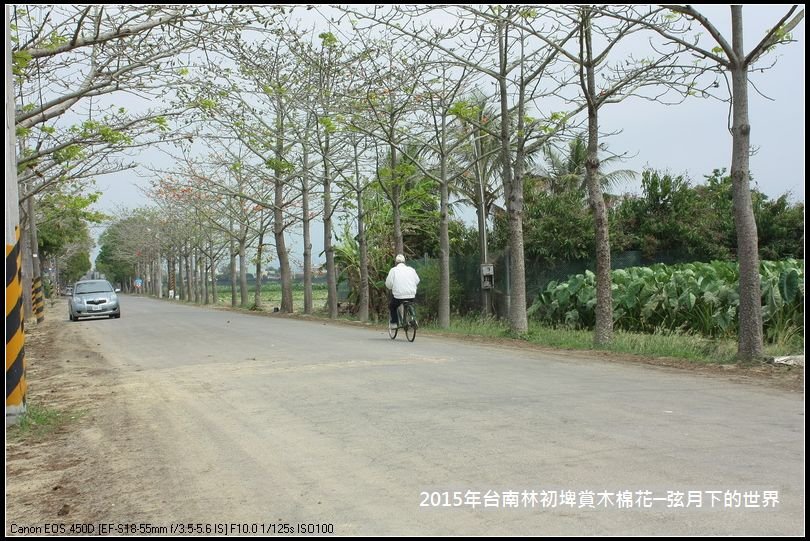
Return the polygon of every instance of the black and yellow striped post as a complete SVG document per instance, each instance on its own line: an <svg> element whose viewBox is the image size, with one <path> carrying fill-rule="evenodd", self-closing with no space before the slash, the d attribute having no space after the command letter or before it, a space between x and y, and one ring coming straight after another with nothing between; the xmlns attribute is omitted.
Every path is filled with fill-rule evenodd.
<svg viewBox="0 0 810 541"><path fill-rule="evenodd" d="M15 229L15 242L11 245L6 240L6 350L6 416L14 417L24 412L26 391L25 370L23 314L22 309L22 289L20 245L19 240L20 234L19 225Z"/></svg>
<svg viewBox="0 0 810 541"><path fill-rule="evenodd" d="M41 277L42 273L38 253L38 241L34 207L34 197L32 193L27 199L29 228L31 252L32 288L31 295L33 312L36 318L37 323L44 321L44 296Z"/></svg>
<svg viewBox="0 0 810 541"><path fill-rule="evenodd" d="M36 318L37 323L41 323L44 319L44 297L43 293L42 280L40 276L34 278L32 286L32 292L33 308Z"/></svg>
<svg viewBox="0 0 810 541"><path fill-rule="evenodd" d="M9 6L5 5L5 199L6 283L6 317L5 321L6 333L6 423L13 421L25 411L26 390L23 317L22 308L22 289L18 192L16 168L15 106L11 65L11 49L9 11Z"/></svg>

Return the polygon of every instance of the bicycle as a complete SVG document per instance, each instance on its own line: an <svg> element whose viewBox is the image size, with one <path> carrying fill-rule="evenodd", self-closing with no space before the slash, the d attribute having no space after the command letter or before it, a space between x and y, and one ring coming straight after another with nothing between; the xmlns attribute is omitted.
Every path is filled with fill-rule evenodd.
<svg viewBox="0 0 810 541"><path fill-rule="evenodd" d="M405 301L397 307L397 312L398 318L397 327L391 328L389 324L389 336L392 340L396 338L399 329L404 329L408 341L412 343L415 339L418 323L416 317L414 304L410 301Z"/></svg>

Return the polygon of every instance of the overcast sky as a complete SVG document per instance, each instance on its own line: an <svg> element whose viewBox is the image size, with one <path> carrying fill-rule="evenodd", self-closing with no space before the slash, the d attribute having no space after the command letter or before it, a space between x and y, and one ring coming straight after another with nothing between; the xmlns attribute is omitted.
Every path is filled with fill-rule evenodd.
<svg viewBox="0 0 810 541"><path fill-rule="evenodd" d="M647 167L687 176L695 184L700 184L716 167L730 169L731 149L731 136L728 130L729 110L726 103L695 98L675 106L666 106L633 98L619 104L605 106L600 115L600 125L603 132L622 131L604 140L612 152L631 155L620 167L640 172ZM792 33L796 42L781 46L776 51L779 60L773 69L752 75L752 80L761 94L749 90L751 139L756 151L751 160L751 170L756 188L773 198L789 192L793 202L804 202L805 154L805 24L803 21ZM132 207L149 204L137 188L146 184L136 170L98 178L98 187L103 193L99 209L110 212L121 205ZM764 35L765 30L787 11L788 5L772 6L747 6L743 9L747 51ZM724 35L730 36L729 10L727 6L696 6L714 21ZM167 167L164 155L154 150L145 150L137 157L141 163ZM638 179L622 186L616 191L638 193L640 183ZM322 250L322 234L313 232L315 254ZM300 240L293 238L293 250L299 251Z"/></svg>
<svg viewBox="0 0 810 541"><path fill-rule="evenodd" d="M628 168L640 171L645 166L686 174L697 184L716 167L730 169L731 154L730 113L727 104L709 100L693 99L671 108L640 100L633 100L607 107L601 117L601 127L606 131L614 127L623 131L610 141L610 149L619 152L637 152L637 158L627 161ZM752 145L756 148L750 166L755 186L772 199L790 191L793 201L804 201L805 146L805 21L792 34L796 41L774 51L779 61L773 69L750 75L761 95L749 87L749 105ZM747 51L764 36L766 28L786 12L789 6L747 6L743 9ZM697 6L711 17L716 13L728 19L729 6ZM725 36L730 36L730 25L718 25ZM762 65L769 65L767 56ZM631 188L639 189L637 181Z"/></svg>

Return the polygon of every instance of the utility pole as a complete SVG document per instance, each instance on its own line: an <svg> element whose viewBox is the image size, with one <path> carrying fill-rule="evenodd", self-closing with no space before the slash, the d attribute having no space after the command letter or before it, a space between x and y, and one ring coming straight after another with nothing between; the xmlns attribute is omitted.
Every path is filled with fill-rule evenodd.
<svg viewBox="0 0 810 541"><path fill-rule="evenodd" d="M9 5L4 7L5 25L5 195L6 296L6 345L5 349L6 367L6 423L14 423L26 410L26 392L23 315L22 310L22 291L18 184L16 170L16 146L15 123L16 113L13 89L13 77L12 73Z"/></svg>
<svg viewBox="0 0 810 541"><path fill-rule="evenodd" d="M487 231L485 194L483 174L479 172L478 177L479 198L477 211L478 217L479 238L480 260L480 268L483 269L483 266L489 264ZM483 277L481 277L482 284L481 289L481 305L482 315L486 316L490 315L491 297L491 289L483 287ZM477 169L480 166L476 164Z"/></svg>

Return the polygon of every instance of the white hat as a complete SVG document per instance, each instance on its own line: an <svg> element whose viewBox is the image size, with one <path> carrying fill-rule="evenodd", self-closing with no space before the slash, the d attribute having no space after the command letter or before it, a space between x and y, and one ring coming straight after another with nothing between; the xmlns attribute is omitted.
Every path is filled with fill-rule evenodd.
<svg viewBox="0 0 810 541"><path fill-rule="evenodd" d="M395 261L398 265L398 263L403 263L405 262L405 258L404 255L400 254L396 255Z"/></svg>

